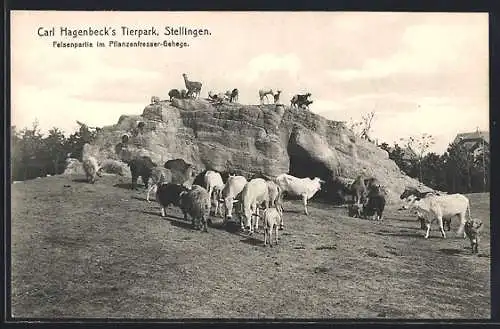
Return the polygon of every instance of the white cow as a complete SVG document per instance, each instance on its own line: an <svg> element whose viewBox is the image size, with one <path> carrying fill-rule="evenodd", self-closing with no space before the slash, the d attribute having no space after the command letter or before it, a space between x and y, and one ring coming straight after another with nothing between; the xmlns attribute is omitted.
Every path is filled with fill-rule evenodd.
<svg viewBox="0 0 500 329"><path fill-rule="evenodd" d="M414 211L421 226L421 229L426 229L426 223L427 221L424 214L414 207L411 211ZM399 209L405 210L405 209L409 210L410 209L417 198L417 196L412 194L406 198L405 199L406 204L403 204L401 208ZM451 229L451 219L455 216L449 217L447 217L443 216L443 223L444 225L447 229L449 232ZM420 198L432 195L436 196L437 195L441 195L433 192L428 192L420 195L422 195Z"/></svg>
<svg viewBox="0 0 500 329"><path fill-rule="evenodd" d="M301 196L303 200L305 214L308 215L307 205L307 201L315 195L321 188L321 183L325 182L316 176L314 179L306 178L298 178L288 174L282 174L276 177L275 181L283 192L287 192L292 195Z"/></svg>
<svg viewBox="0 0 500 329"><path fill-rule="evenodd" d="M247 183L247 179L243 176L229 176L227 182L222 191L221 197L218 202L223 202L224 206L225 213L224 224L225 224L227 220L232 218L233 204L237 202L240 195L242 191Z"/></svg>
<svg viewBox="0 0 500 329"><path fill-rule="evenodd" d="M426 223L427 228L425 238L429 237L431 223L435 220L437 220L443 238L447 238L443 227L443 218L450 218L454 216L460 216L460 225L457 231L457 235L464 234L465 239L465 233L463 232L467 214L469 219L471 218L470 211L470 204L468 198L460 194L443 195L429 194L423 198L414 198L410 204L410 210L416 210L420 217L424 218Z"/></svg>
<svg viewBox="0 0 500 329"><path fill-rule="evenodd" d="M219 212L219 201L224 184L221 176L219 172L208 170L204 176L204 180L205 186L209 194L211 200L215 202L215 209L214 214L216 217Z"/></svg>
<svg viewBox="0 0 500 329"><path fill-rule="evenodd" d="M243 223L243 219L245 221L246 225L249 229L250 234L254 232L254 226L255 228L255 232L258 228L258 207L264 203L265 203L265 208L268 208L269 198L269 191L268 186L265 179L260 178L256 178L249 181L245 186L241 194L241 199L243 210L243 217L241 221L241 227L243 231L245 228ZM252 225L252 217L256 215L255 225Z"/></svg>

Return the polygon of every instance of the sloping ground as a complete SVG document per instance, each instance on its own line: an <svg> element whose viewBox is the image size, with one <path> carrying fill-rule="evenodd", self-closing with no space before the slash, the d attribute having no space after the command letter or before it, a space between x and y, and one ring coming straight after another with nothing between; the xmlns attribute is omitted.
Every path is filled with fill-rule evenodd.
<svg viewBox="0 0 500 329"><path fill-rule="evenodd" d="M78 181L84 177L75 175L43 178L12 185L12 310L15 317L201 318L434 318L490 318L490 279L489 194L471 194L472 214L485 222L485 228L478 255L471 255L469 242L450 233L448 239L442 239L434 226L428 241L423 238L423 234L414 218L390 208L383 223L346 217L346 208L336 208L318 203L311 203L309 218L302 214L302 206L296 201L285 201L285 230L280 232L280 246L264 249L262 232L251 238L213 226L205 233L191 230L190 225L184 222L180 211L172 208L166 218L160 218L157 204L144 202L145 192L127 190L129 179L105 175L93 185ZM457 220L452 222L452 230L457 230Z"/></svg>

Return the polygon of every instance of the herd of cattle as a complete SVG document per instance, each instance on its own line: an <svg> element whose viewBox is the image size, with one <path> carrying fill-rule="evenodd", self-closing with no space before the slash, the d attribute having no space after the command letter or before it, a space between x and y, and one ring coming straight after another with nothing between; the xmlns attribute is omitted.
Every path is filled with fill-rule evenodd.
<svg viewBox="0 0 500 329"><path fill-rule="evenodd" d="M264 244L271 243L271 232L275 232L275 244L278 240L277 233L284 228L283 211L283 195L302 197L305 215L309 215L306 202L322 189L323 180L319 178L298 178L286 173L273 177L258 174L248 178L230 173L221 173L211 170L197 172L193 166L182 159L168 160L163 167L157 165L147 156L133 158L128 163L132 178L132 189L136 189L138 178L142 178L143 183L147 189L146 199L149 203L152 191L161 208L161 215L166 216L166 210L171 204L182 209L185 221L190 216L193 227L206 232L212 208L214 215L223 217L223 225L232 220L233 212L238 216L242 232L246 231L251 234L259 229L259 218L263 220L264 234ZM482 223L478 218L471 218L469 199L461 194L445 194L433 191L422 193L416 189L407 187L400 197L404 202L403 209L407 209L416 214L422 229L426 229L425 239L429 237L431 223L437 221L442 237L446 238L444 226L450 231L451 218L458 216L461 222L457 234L469 238L473 254L477 252ZM354 201L348 208L349 216L382 220L387 194L385 187L375 178L365 178L359 175L349 187ZM82 166L90 183L94 183L97 176L101 176L102 168L94 157L86 156L83 160ZM261 208L262 214L258 215Z"/></svg>
<svg viewBox="0 0 500 329"><path fill-rule="evenodd" d="M199 97L202 87L202 82L190 81L185 73L181 76L183 76L186 89L171 89L168 94L170 102L174 99L187 99ZM208 91L208 100L215 104L221 104L225 101L232 103L238 101L239 95L239 90L236 88L224 92L216 93L212 91ZM309 105L313 103L313 101L309 99L312 93L308 93L304 94L295 94L290 101L290 106L300 108L309 109ZM274 104L279 104L281 92L281 90L273 91L273 89L260 89L258 93L260 102L260 104L264 104L265 100L269 103L269 96L273 96ZM152 105L161 101L158 96L152 96L151 101Z"/></svg>

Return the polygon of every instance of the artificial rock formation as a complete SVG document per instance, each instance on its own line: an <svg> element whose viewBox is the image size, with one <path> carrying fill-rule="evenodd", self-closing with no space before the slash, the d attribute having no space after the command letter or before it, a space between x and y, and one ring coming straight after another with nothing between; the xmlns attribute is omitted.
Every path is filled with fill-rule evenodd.
<svg viewBox="0 0 500 329"><path fill-rule="evenodd" d="M115 159L126 162L134 156L147 155L160 165L171 159L181 158L194 165L197 170L231 171L248 177L258 172L272 177L282 173L290 173L298 177L317 176L328 182L323 194L333 196L335 192L331 183L337 176L353 178L360 174L375 177L388 188L389 201L395 201L407 185L415 187L420 185L417 181L403 174L394 162L388 158L387 152L367 141L357 137L341 122L332 121L306 110L287 107L282 105L244 105L235 103L216 105L202 99L175 99L171 102L164 101L146 106L141 115L122 115L115 125L104 127L99 132L93 145L86 145L83 152L93 155L101 162L107 159Z"/></svg>

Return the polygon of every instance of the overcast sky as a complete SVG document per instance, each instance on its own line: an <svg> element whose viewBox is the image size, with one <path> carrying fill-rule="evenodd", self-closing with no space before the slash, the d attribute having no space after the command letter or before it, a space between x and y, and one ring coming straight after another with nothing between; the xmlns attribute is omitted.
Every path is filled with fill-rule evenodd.
<svg viewBox="0 0 500 329"><path fill-rule="evenodd" d="M311 111L337 121L360 120L363 114L376 111L372 136L390 144L402 137L429 133L435 136L436 144L432 150L442 154L458 132L489 129L488 76L488 16L484 13L419 13L261 12L234 13L224 12L54 12L14 11L11 15L11 83L12 124L20 128L28 126L37 118L43 132L55 126L70 134L77 127L76 119L95 127L114 124L122 114L141 114L153 94L165 98L171 88L184 88L182 73L186 73L190 80L203 82L202 96L206 97L209 90L216 92L239 88L241 104L258 104L258 89L267 87L282 90L282 102L288 104L293 94L310 91L312 95ZM143 28L154 26L161 32L159 37L141 37L141 41L184 40L191 44L186 48L95 48L95 41L134 41L137 37L59 37L60 26L72 29L94 27L113 27L120 31L120 26ZM193 37L171 37L162 35L164 26L180 26L209 28L211 36ZM53 48L52 41L93 41L94 48ZM56 37L38 37L38 27L56 27Z"/></svg>

